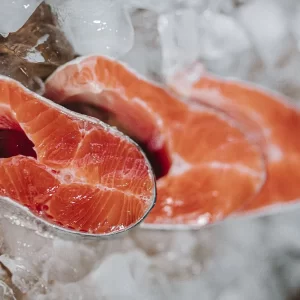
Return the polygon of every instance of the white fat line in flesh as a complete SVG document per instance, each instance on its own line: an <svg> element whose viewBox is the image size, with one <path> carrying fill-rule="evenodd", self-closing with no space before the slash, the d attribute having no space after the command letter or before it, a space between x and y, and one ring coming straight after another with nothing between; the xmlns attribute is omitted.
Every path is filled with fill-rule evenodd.
<svg viewBox="0 0 300 300"><path fill-rule="evenodd" d="M201 163L196 165L188 163L188 162L183 159L178 153L172 155L172 161L173 161L172 165L168 174L172 176L180 175L190 170L190 169L199 167L204 166L208 166L212 168L219 169L236 169L240 172L242 173L246 173L254 177L262 177L261 173L257 172L250 168L242 164L238 163L227 163L215 161L210 163Z"/></svg>
<svg viewBox="0 0 300 300"><path fill-rule="evenodd" d="M165 143L165 137L163 135L159 134L158 134L153 138L151 140L149 146L153 151L162 149Z"/></svg>
<svg viewBox="0 0 300 300"><path fill-rule="evenodd" d="M59 104L52 101L40 95L39 95L25 87L19 82L6 76L0 75L0 81L5 82L19 88L23 91L25 95L30 96L34 99L46 104L49 108L53 108L61 113L73 118L75 122L79 120L82 121L86 121L94 125L100 125L103 129L124 140L128 139L124 134L114 128L99 120L88 116L76 113L67 109ZM16 114L12 109L11 112L17 121ZM25 132L26 132L22 126L22 123L18 123ZM10 105L9 108L10 110Z"/></svg>
<svg viewBox="0 0 300 300"><path fill-rule="evenodd" d="M239 124L238 118L236 121L234 114L234 110L243 112L243 109L239 109L239 105L232 103L231 99L223 96L217 88L213 88L209 89L203 88L199 89L193 88L189 94L191 94L191 98L187 99L186 101L191 109L192 110L200 110L200 107L203 106L208 110L216 114L217 113L221 119L227 122L232 126L239 129ZM247 111L247 117L258 125L264 123L264 121L259 114L251 110ZM208 107L204 106L208 104ZM233 119L231 114L233 113Z"/></svg>
<svg viewBox="0 0 300 300"><path fill-rule="evenodd" d="M179 154L176 153L172 155L172 160L173 162L171 167L169 171L169 175L172 176L174 176L182 174L186 172L192 168L194 166L184 160Z"/></svg>
<svg viewBox="0 0 300 300"><path fill-rule="evenodd" d="M150 203L150 201L151 199L144 197L141 195L134 194L130 192L122 190L120 190L116 188L112 187L108 187L103 185L99 183L92 185L94 186L100 190L106 191L119 192L129 197L133 197L137 199L141 199Z"/></svg>
<svg viewBox="0 0 300 300"><path fill-rule="evenodd" d="M87 90L88 92L92 92L98 94L99 94L105 90L105 86L99 81L95 72L96 62L94 61L88 61L83 64L77 64L77 69L80 74L84 68L88 67L92 74L92 79L90 79L86 85L87 85Z"/></svg>
<svg viewBox="0 0 300 300"><path fill-rule="evenodd" d="M169 79L168 82L169 86L173 88L177 92L182 93L186 96L191 96L191 91L196 92L205 90L203 89L192 88L194 84L200 81L202 76L216 82L235 85L246 89L252 91L260 92L271 98L274 101L282 104L286 107L295 110L299 113L299 106L295 105L294 101L290 98L276 91L270 89L257 83L249 82L237 78L231 77L224 78L222 76L206 72L204 68L201 69L201 63L198 67L196 63L195 70L191 69L185 69L184 72L179 72ZM217 89L211 89L210 92L213 90L217 91ZM196 73L199 68L199 74ZM180 89L177 88L179 85Z"/></svg>
<svg viewBox="0 0 300 300"><path fill-rule="evenodd" d="M164 124L163 121L157 113L151 109L147 103L145 101L138 97L133 97L132 100L133 103L137 103L138 104L142 107L148 112L155 117L155 124L160 128L162 128L163 124Z"/></svg>
<svg viewBox="0 0 300 300"><path fill-rule="evenodd" d="M250 168L246 166L239 163L227 163L215 161L214 162L208 163L199 164L199 166L208 166L215 169L235 169L239 171L241 173L246 173L254 177L262 177L262 176L261 172L257 172Z"/></svg>
<svg viewBox="0 0 300 300"><path fill-rule="evenodd" d="M1 108L1 107L7 109L11 111L10 106L8 104L0 103L0 110Z"/></svg>
<svg viewBox="0 0 300 300"><path fill-rule="evenodd" d="M239 110L239 104L233 103L231 99L222 95L222 93L216 88L200 88L202 89L193 88L191 93L192 98L195 98L200 101L200 105L202 103L206 103L221 110L224 110L223 105L225 105L225 109L226 109L225 113L233 107L236 107L238 112ZM260 124L264 122L264 121L259 114L252 110L248 110L247 112L247 116L258 124Z"/></svg>
<svg viewBox="0 0 300 300"><path fill-rule="evenodd" d="M66 168L58 170L58 174L54 174L52 171L54 170L49 167L45 167L47 171L53 175L56 178L63 184L69 185L70 184L81 184L86 185L97 188L100 190L106 191L119 192L127 196L132 197L143 200L146 202L150 202L151 199L147 198L149 197L144 197L141 195L134 194L130 192L117 189L118 188L108 187L103 185L99 183L95 184L91 184L83 177L78 177L76 174L76 170L71 168Z"/></svg>
<svg viewBox="0 0 300 300"><path fill-rule="evenodd" d="M73 162L75 160L73 159L77 156L78 152L81 148L81 147L83 144L87 135L90 133L93 133L91 132L96 131L96 129L92 129L88 130L84 129L80 129L79 131L81 134L84 133L84 136L82 137L81 138L80 142L79 142L75 153L72 159Z"/></svg>
<svg viewBox="0 0 300 300"><path fill-rule="evenodd" d="M61 169L58 174L54 174L54 175L61 183L66 184L74 183L77 184L84 184L88 185L93 186L100 189L100 190L111 191L117 191L122 193L128 196L139 198L141 198L136 195L132 193L117 189L118 188L108 187L103 185L99 183L95 184L89 184L87 180L83 177L78 177L76 174L76 169L70 168L64 168L66 169Z"/></svg>
<svg viewBox="0 0 300 300"><path fill-rule="evenodd" d="M270 162L278 162L282 161L284 156L281 148L277 145L273 144L269 144L268 146L267 144L267 157Z"/></svg>
<svg viewBox="0 0 300 300"><path fill-rule="evenodd" d="M177 90L176 86L180 86L180 88L185 94L189 94L190 91L195 83L199 81L205 72L205 69L203 65L203 64L199 63L199 62L194 64L185 70L183 74L179 71L180 72L176 73L168 78L167 77L167 82L171 87L174 86L174 89Z"/></svg>
<svg viewBox="0 0 300 300"><path fill-rule="evenodd" d="M140 80L148 83L154 86L163 89L166 87L164 85L149 79L144 76L140 74L130 66L127 63L118 61L116 59L106 55L102 55L92 54L91 55L81 56L70 61L58 67L56 71L50 75L46 82L50 82L56 75L58 73L62 71L70 66L77 65L82 65L89 66L90 63L92 63L92 66L96 66L98 59L103 59L112 63L115 63L122 66L124 68L130 73Z"/></svg>
<svg viewBox="0 0 300 300"><path fill-rule="evenodd" d="M271 98L274 101L284 105L286 107L290 109L292 109L298 112L300 112L299 107L291 98L267 87L253 82L248 82L242 79L235 78L231 77L223 78L222 77L215 74L208 73L207 72L206 77L212 80L217 81L223 83L229 83L246 89L252 91L260 92Z"/></svg>
<svg viewBox="0 0 300 300"><path fill-rule="evenodd" d="M86 68L88 67L92 74L92 79L88 80L87 84L79 84L75 82L71 82L71 84L67 84L64 86L65 92L65 98L78 94L82 94L84 91L98 95L99 95L103 92L111 92L116 93L120 96L126 98L126 94L123 86L118 86L118 88L111 88L104 86L102 82L98 79L96 74L95 69L97 65L97 60L89 60L82 63L76 63L70 64L77 68L77 72L80 73ZM53 79L57 73L59 73L59 67L57 72L53 73ZM51 81L52 74L47 81ZM100 103L94 103L99 104Z"/></svg>
<svg viewBox="0 0 300 300"><path fill-rule="evenodd" d="M104 90L105 92L105 88L98 80L97 82L94 78L94 80L90 80L88 83L88 90L91 91L96 94L101 94Z"/></svg>
<svg viewBox="0 0 300 300"><path fill-rule="evenodd" d="M83 94L85 92L89 94L91 93L95 95L99 95L106 89L99 83L97 83L93 81L89 81L88 83L84 84L76 85L72 83L68 84L65 85L63 95L65 97L59 99L59 103L63 103L64 102L69 98L76 95L81 95L82 99L82 101L85 101L85 99L89 99L89 96ZM99 102L95 104L99 105Z"/></svg>

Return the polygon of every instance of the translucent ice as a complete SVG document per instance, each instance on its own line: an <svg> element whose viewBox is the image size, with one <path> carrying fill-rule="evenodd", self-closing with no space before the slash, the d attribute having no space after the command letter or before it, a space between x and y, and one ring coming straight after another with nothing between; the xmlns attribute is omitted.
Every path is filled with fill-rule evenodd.
<svg viewBox="0 0 300 300"><path fill-rule="evenodd" d="M248 33L252 43L256 48L263 61L266 66L273 66L278 63L287 56L293 47L288 25L287 18L277 2L272 0L256 0L252 1L248 1L244 6L243 4L237 12L237 18L242 26L243 25L245 29Z"/></svg>
<svg viewBox="0 0 300 300"><path fill-rule="evenodd" d="M84 1L80 0L49 0L48 3L51 4L58 17L59 23L68 38L73 45L76 52L81 55L94 54L100 54L109 55L114 57L118 57L128 52L133 43L134 34L131 22L126 10L124 8L124 2L120 0L88 0Z"/></svg>
<svg viewBox="0 0 300 300"><path fill-rule="evenodd" d="M252 62L252 56L247 56L244 54L251 54L251 45L244 31L234 19L228 16L209 10L203 12L192 9L185 9L161 15L159 19L159 29L161 40L163 59L163 70L164 74L167 78L171 77L177 72L198 61L205 64L207 68L220 74L226 72L232 75L238 75L249 70Z"/></svg>
<svg viewBox="0 0 300 300"><path fill-rule="evenodd" d="M161 81L161 51L159 35L157 25L158 14L152 11L140 9L133 9L131 12L131 17L135 33L134 43L132 48L122 59L137 71L141 74L152 80Z"/></svg>
<svg viewBox="0 0 300 300"><path fill-rule="evenodd" d="M1 0L0 19L0 34L6 35L12 32L15 32L22 27L43 0Z"/></svg>

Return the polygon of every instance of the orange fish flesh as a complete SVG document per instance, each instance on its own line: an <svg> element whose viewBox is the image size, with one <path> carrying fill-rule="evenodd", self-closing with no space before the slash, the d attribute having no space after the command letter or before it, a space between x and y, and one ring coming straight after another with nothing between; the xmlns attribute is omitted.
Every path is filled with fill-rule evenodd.
<svg viewBox="0 0 300 300"><path fill-rule="evenodd" d="M240 212L244 213L261 210L265 208L280 206L284 203L295 203L300 197L300 170L299 166L300 158L300 141L298 137L300 130L300 111L296 106L292 105L290 101L284 97L275 93L262 88L235 80L227 80L219 78L204 71L200 72L198 77L189 76L188 73L194 73L198 67L196 64L192 69L178 73L170 82L170 87L180 95L185 97L187 103L199 103L208 105L220 109L236 120L243 129L251 140L257 142L263 151L267 166L267 179L260 193L250 202L245 204Z"/></svg>
<svg viewBox="0 0 300 300"><path fill-rule="evenodd" d="M131 140L113 128L97 120L74 113L28 90L13 80L0 75L0 196L5 196L29 208L29 210L44 220L71 230L86 232L90 234L108 234L123 231L141 221L154 204L156 193L155 181L151 166L140 148Z"/></svg>
<svg viewBox="0 0 300 300"><path fill-rule="evenodd" d="M151 156L152 164L161 166L156 168L157 184L157 204L143 223L147 226L154 226L173 227L177 225L202 226L208 223L223 219L254 199L260 191L266 179L266 168L262 151L258 144L250 140L246 134L235 120L221 112L198 103L188 104L171 95L161 87L150 82L137 75L123 64L103 56L91 56L80 58L66 64L53 73L47 81L45 96L59 104L67 106L85 105L97 110L108 111L130 136L141 144Z"/></svg>

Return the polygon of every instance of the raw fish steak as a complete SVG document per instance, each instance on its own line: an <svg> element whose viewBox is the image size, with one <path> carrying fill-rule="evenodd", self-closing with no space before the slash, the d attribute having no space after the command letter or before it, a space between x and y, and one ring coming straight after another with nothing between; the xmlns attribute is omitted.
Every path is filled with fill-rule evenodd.
<svg viewBox="0 0 300 300"><path fill-rule="evenodd" d="M196 73L195 70L200 67L196 65L189 70L178 73L170 83L171 88L179 94L186 97L187 105L191 105L197 103L206 104L224 111L238 122L240 127L246 131L249 138L259 144L263 151L267 166L267 180L261 192L251 201L245 204L242 210L244 212L261 209L277 204L277 206L283 203L291 203L300 199L300 142L299 138L300 128L300 113L297 107L293 106L288 100L281 96L266 90L238 81L222 79L207 73L203 70L198 77L189 76L189 73Z"/></svg>
<svg viewBox="0 0 300 300"><path fill-rule="evenodd" d="M55 71L46 82L46 97L56 102L79 112L88 113L118 127L140 144L143 148L154 168L157 180L157 204L145 220L145 224L149 227L173 227L178 225L199 226L222 219L236 211L254 199L260 191L266 179L266 170L262 151L258 144L252 141L234 119L219 111L197 103L192 105L183 102L177 98L172 96L162 88L142 78L122 64L109 58L101 56L91 56L80 58L66 64Z"/></svg>
<svg viewBox="0 0 300 300"><path fill-rule="evenodd" d="M97 120L74 113L28 90L15 81L0 75L0 195L8 197L29 208L30 211L48 222L76 231L86 232L90 234L107 234L124 230L140 222L154 204L156 194L154 176L149 163L144 154L134 142L116 130Z"/></svg>

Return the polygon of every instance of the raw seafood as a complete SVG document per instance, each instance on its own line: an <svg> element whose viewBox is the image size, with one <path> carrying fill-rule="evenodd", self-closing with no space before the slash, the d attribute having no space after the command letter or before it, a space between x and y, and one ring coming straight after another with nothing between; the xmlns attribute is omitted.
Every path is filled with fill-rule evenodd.
<svg viewBox="0 0 300 300"><path fill-rule="evenodd" d="M59 68L47 81L45 87L47 97L60 104L76 107L80 105L85 107L84 113L92 107L95 114L102 109L109 112L115 125L121 124L121 127L145 148L153 165L161 167L156 169L158 196L157 204L145 220L146 224L155 226L160 225L167 226L182 225L201 226L214 221L222 219L236 210L249 201L260 191L265 179L265 167L261 150L256 144L249 141L233 120L220 112L198 104L193 106L184 103L167 93L164 89L141 78L120 63L103 56L91 56L77 59Z"/></svg>
<svg viewBox="0 0 300 300"><path fill-rule="evenodd" d="M244 206L243 211L255 210L263 208L269 205L297 201L300 197L300 188L299 184L300 178L299 164L300 158L300 145L298 136L300 129L300 117L299 110L293 106L283 97L256 87L238 81L226 80L216 77L203 71L200 76L193 81L188 81L188 72L192 72L195 67L184 72L178 73L170 83L170 86L181 95L187 96L187 101L191 103L198 103L207 104L222 110L238 121L241 127L248 133L248 137L260 144L266 159L268 176L265 184L261 192L251 202Z"/></svg>
<svg viewBox="0 0 300 300"><path fill-rule="evenodd" d="M14 80L1 76L0 81L0 184L0 195L8 197L27 207L40 218L73 230L87 232L91 234L108 233L121 231L138 223L151 208L155 199L155 184L151 168L144 155L132 141L114 129L96 120L78 115L64 109L28 90Z"/></svg>

